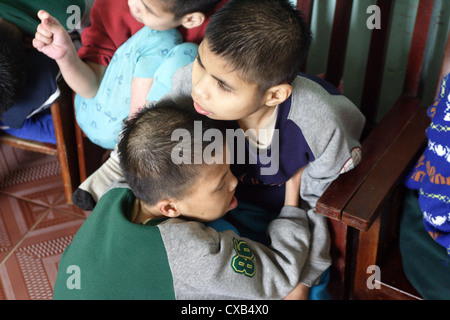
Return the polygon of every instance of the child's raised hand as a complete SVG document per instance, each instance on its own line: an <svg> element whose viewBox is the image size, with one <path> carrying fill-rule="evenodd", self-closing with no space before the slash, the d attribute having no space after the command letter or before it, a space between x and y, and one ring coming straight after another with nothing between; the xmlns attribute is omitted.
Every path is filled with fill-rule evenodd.
<svg viewBox="0 0 450 320"><path fill-rule="evenodd" d="M301 177L304 170L306 166L305 166L301 168L286 182L285 187L285 206L293 206L297 207L299 205Z"/></svg>
<svg viewBox="0 0 450 320"><path fill-rule="evenodd" d="M38 17L41 21L37 28L37 31L33 40L33 46L38 50L54 60L58 60L62 58L70 51L73 46L70 36L58 20L53 17L47 12L41 9L38 13Z"/></svg>

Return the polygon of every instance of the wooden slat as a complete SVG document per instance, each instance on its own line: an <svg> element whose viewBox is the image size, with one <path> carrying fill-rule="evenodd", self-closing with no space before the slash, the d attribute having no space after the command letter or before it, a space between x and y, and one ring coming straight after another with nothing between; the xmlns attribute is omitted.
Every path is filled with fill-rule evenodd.
<svg viewBox="0 0 450 320"><path fill-rule="evenodd" d="M297 10L300 11L308 27L311 28L312 15L314 3L314 0L298 0L297 3ZM305 57L301 68L301 72L306 72L307 61L307 57Z"/></svg>
<svg viewBox="0 0 450 320"><path fill-rule="evenodd" d="M387 53L391 26L392 18L394 10L394 1L390 0L378 0L377 4L380 9L381 15L381 28L372 30L372 34L369 52L361 101L361 110L366 118L366 133L374 127L382 85L383 75Z"/></svg>
<svg viewBox="0 0 450 320"><path fill-rule="evenodd" d="M352 263L352 256L353 234L355 230L349 228L344 224L337 220L329 219L328 223L331 239L333 239L333 245L330 251L333 263L331 267L331 277L330 282L327 288L333 299L341 300L348 299L349 295L349 280L351 276L349 273L350 267Z"/></svg>
<svg viewBox="0 0 450 320"><path fill-rule="evenodd" d="M382 157L397 135L402 131L404 127L417 111L421 105L418 99L407 97L401 97L385 116L362 144L362 159L360 164L353 170L342 175L330 185L318 201L316 205L316 211L319 213L334 219L340 220L344 209L347 204L373 169L376 164Z"/></svg>
<svg viewBox="0 0 450 320"><path fill-rule="evenodd" d="M444 79L442 78L450 73L450 37L448 34L447 42L444 55L444 60L442 65L439 79ZM439 82L438 87L436 93L436 98L438 97L440 88L440 84Z"/></svg>
<svg viewBox="0 0 450 320"><path fill-rule="evenodd" d="M427 108L421 108L409 122L401 133L393 142L361 185L351 200L344 209L342 216L342 221L348 225L361 230L368 230L378 214L381 207L391 192L404 176L405 172L418 157L423 150L426 144L425 130L429 126L430 120L426 113Z"/></svg>
<svg viewBox="0 0 450 320"><path fill-rule="evenodd" d="M330 43L329 49L328 62L325 79L335 86L338 87L343 75L346 52L349 32L351 16L353 4L353 0L337 0Z"/></svg>
<svg viewBox="0 0 450 320"><path fill-rule="evenodd" d="M381 219L379 216L374 223L372 228L366 232L359 232L358 250L356 256L356 267L354 281L354 291L352 295L352 299L364 299L365 289L370 290L367 287L366 282L368 278L367 267L371 265L377 265L376 261L377 259L377 248L379 244L379 238L381 227Z"/></svg>
<svg viewBox="0 0 450 320"><path fill-rule="evenodd" d="M314 0L298 0L297 3L297 10L301 11L303 17L308 27L311 27L312 13L313 12Z"/></svg>
<svg viewBox="0 0 450 320"><path fill-rule="evenodd" d="M87 179L88 175L86 167L86 157L84 140L84 136L82 131L76 122L75 127L76 125L76 132L77 148L79 165L80 177L80 181L81 183L85 181Z"/></svg>
<svg viewBox="0 0 450 320"><path fill-rule="evenodd" d="M420 80L421 73L425 52L430 25L432 14L433 12L434 0L421 0L419 4L417 16L408 61L406 75L404 84L403 93L408 94L413 96L417 96Z"/></svg>
<svg viewBox="0 0 450 320"><path fill-rule="evenodd" d="M48 143L42 143L30 140L18 138L2 132L0 135L0 144L5 144L14 147L34 152L44 153L45 154L56 156L58 151L55 145Z"/></svg>
<svg viewBox="0 0 450 320"><path fill-rule="evenodd" d="M76 146L75 128L74 123L75 119L73 106L72 103L72 92L63 80L59 84L61 95L56 102L51 105L51 110L58 152L57 153L60 165L66 200L67 203L72 203L72 195L75 190L80 185L78 157Z"/></svg>

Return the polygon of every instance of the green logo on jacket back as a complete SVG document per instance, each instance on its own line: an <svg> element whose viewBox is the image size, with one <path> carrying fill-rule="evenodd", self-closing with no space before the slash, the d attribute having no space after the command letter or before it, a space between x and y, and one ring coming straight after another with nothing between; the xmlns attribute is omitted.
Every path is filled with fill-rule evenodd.
<svg viewBox="0 0 450 320"><path fill-rule="evenodd" d="M231 262L231 266L235 272L243 274L249 277L253 277L256 273L254 260L254 255L252 251L246 242L233 238L233 245L234 249L237 254L238 255L234 256Z"/></svg>

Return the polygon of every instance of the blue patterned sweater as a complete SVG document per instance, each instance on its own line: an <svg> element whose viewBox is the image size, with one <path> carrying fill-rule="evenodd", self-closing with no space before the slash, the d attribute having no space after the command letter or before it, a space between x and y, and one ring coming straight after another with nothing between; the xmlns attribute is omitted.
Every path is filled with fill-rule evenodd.
<svg viewBox="0 0 450 320"><path fill-rule="evenodd" d="M428 110L428 115L432 120L430 125L427 129L426 133L428 140L428 146L407 179L406 184L407 188L419 190L419 204L423 213L424 226L432 238L438 243L443 246L450 252L450 78L450 73L443 78L437 100Z"/></svg>

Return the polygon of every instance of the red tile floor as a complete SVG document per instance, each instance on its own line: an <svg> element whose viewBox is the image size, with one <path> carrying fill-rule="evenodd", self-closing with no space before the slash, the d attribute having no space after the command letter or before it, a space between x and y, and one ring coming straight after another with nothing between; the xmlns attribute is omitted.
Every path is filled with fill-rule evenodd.
<svg viewBox="0 0 450 320"><path fill-rule="evenodd" d="M52 298L54 284L61 255L89 214L75 206L66 204L59 164L56 157L1 145L0 150L0 300L46 300Z"/></svg>

